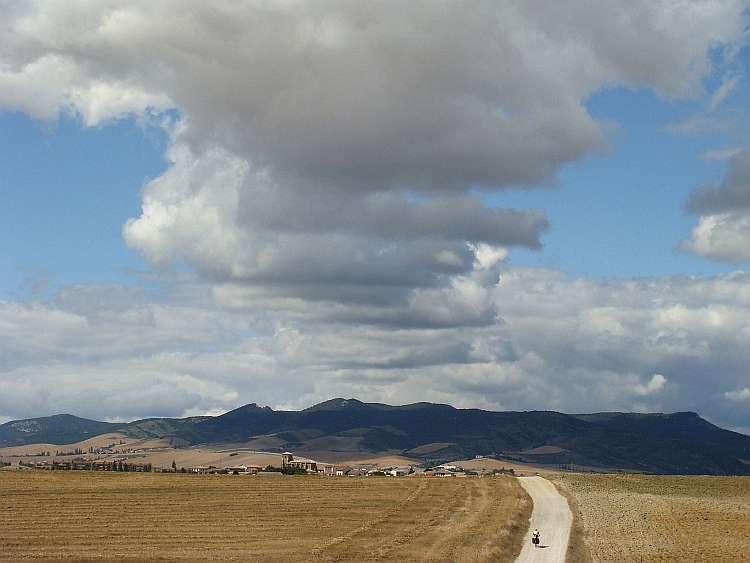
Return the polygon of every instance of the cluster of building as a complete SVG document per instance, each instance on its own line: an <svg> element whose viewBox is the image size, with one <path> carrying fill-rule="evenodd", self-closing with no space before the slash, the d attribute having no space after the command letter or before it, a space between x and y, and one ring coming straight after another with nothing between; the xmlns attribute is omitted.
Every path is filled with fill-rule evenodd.
<svg viewBox="0 0 750 563"><path fill-rule="evenodd" d="M137 463L124 461L94 460L77 459L71 460L59 460L55 459L50 461L27 463L19 462L19 466L23 466L35 469L60 470L77 470L100 471L141 472L152 472L152 464L148 463Z"/></svg>
<svg viewBox="0 0 750 563"><path fill-rule="evenodd" d="M263 471L263 468L259 466L251 465L250 466L242 464L224 468L213 466L206 467L201 465L197 466L193 466L185 468L184 472L194 474L224 474L228 473L246 475L255 475ZM175 472L175 469L156 469L155 472Z"/></svg>
<svg viewBox="0 0 750 563"><path fill-rule="evenodd" d="M442 477L449 477L477 475L470 471L465 471L459 467L446 464L431 468L399 467L385 469L378 467L354 467L347 465L325 464L316 462L311 460L295 459L291 452L284 452L281 457L281 472L292 468L301 469L310 474L316 474L324 476L392 476L401 477L405 476ZM227 473L243 475L266 475L275 471L255 465L238 464L228 467L205 466L201 465L188 467L179 471L194 474L214 474ZM177 471L176 467L169 469L156 469L157 472L172 472Z"/></svg>
<svg viewBox="0 0 750 563"><path fill-rule="evenodd" d="M468 474L462 468L448 464L428 469L409 467L400 467L384 469L378 467L366 468L351 467L346 465L320 464L307 460L295 460L293 454L285 451L282 455L282 467L294 467L303 469L310 473L315 473L326 476L362 476L385 475L401 477L406 475L449 477Z"/></svg>
<svg viewBox="0 0 750 563"><path fill-rule="evenodd" d="M152 468L151 463L138 463L120 460L87 460L83 458L77 458L70 460L56 460L19 463L19 465L35 469L138 472L178 472L194 474L216 474L265 475L274 472L273 468L254 465L237 464L227 467L205 466L201 465L178 469L173 461L172 468ZM274 471L285 472L290 469L304 470L304 472L326 476L381 476L385 475L399 477L407 476L426 477L462 477L476 475L475 471L465 471L459 466L444 464L433 468L399 467L385 469L378 467L354 467L347 465L323 464L311 460L295 459L291 452L284 452L281 456L281 467Z"/></svg>

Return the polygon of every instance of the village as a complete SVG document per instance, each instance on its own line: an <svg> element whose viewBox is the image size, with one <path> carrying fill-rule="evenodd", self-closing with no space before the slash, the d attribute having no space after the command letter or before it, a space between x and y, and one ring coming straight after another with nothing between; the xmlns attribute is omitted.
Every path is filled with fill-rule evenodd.
<svg viewBox="0 0 750 563"><path fill-rule="evenodd" d="M80 442L65 445L45 444L34 444L0 447L0 471L14 470L151 473L172 473L191 475L209 475L222 474L265 477L296 474L332 477L415 477L460 478L502 474L517 475L546 470L540 466L526 462L520 462L506 455L490 455L461 460L437 459L430 461L396 451L385 452L377 454L352 448L296 451L269 448L257 448L257 444L208 444L189 446L174 442L170 437L136 438L113 432L92 437ZM434 444L428 451L436 450L444 444Z"/></svg>
<svg viewBox="0 0 750 563"><path fill-rule="evenodd" d="M80 455L71 459L57 459L37 461L18 460L18 469L81 471L178 473L202 475L224 474L265 476L289 474L302 474L341 477L361 477L380 476L403 477L465 477L480 476L477 471L452 464L441 464L434 467L417 466L413 464L407 466L385 467L377 464L351 465L341 465L317 462L307 459L296 459L293 453L285 452L279 455L279 465L231 464L223 466L211 465L195 465L184 467L178 467L176 461L167 467L155 467L152 463L118 460L89 459ZM491 471L495 474L514 474L514 470L502 468ZM12 467L12 462L2 461L0 467Z"/></svg>

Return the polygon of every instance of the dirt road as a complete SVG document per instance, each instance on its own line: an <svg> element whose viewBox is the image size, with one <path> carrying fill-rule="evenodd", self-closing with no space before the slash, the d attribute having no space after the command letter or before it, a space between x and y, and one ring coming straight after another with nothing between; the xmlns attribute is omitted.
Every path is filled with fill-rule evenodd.
<svg viewBox="0 0 750 563"><path fill-rule="evenodd" d="M541 477L520 477L519 482L529 494L533 501L533 510L529 528L521 553L515 563L564 563L566 554L572 518L566 499L559 494L551 482ZM532 533L535 528L540 531L541 543L539 547L535 547L531 542Z"/></svg>

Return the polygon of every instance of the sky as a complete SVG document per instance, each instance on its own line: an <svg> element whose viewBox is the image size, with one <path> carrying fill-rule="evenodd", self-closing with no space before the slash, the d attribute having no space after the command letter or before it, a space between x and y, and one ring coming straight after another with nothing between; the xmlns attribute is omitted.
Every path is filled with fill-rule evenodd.
<svg viewBox="0 0 750 563"><path fill-rule="evenodd" d="M425 401L492 410L695 412L722 427L750 434L750 2L669 0L369 1L52 1L0 3L0 385L0 421L65 413L111 421L221 413L252 402L278 409L301 409L336 396L397 405Z"/></svg>

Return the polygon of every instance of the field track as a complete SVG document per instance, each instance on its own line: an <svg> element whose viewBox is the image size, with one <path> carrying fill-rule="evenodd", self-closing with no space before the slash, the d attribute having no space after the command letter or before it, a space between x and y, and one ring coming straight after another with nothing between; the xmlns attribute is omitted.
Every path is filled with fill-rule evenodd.
<svg viewBox="0 0 750 563"><path fill-rule="evenodd" d="M572 515L566 499L560 495L553 484L549 481L541 477L521 477L520 482L524 488L530 495L533 501L533 511L529 528L524 540L523 548L515 563L565 563L567 551L569 535L572 522ZM541 541L539 547L533 546L531 542L532 533L534 529L539 529Z"/></svg>
<svg viewBox="0 0 750 563"><path fill-rule="evenodd" d="M504 477L466 478L336 478L312 476L199 476L176 474L137 474L16 470L0 472L0 561L257 561L266 563L308 561L425 561L464 562L483 561L512 562L518 553L530 512L530 503L515 479Z"/></svg>

